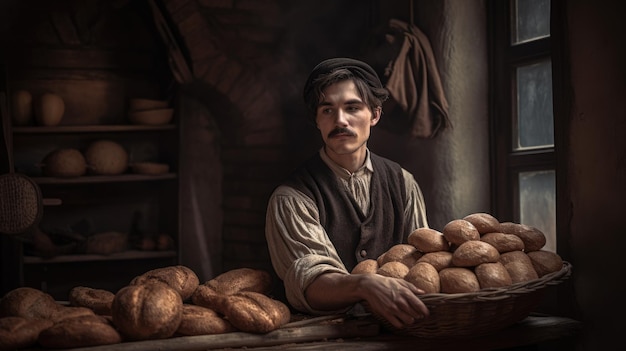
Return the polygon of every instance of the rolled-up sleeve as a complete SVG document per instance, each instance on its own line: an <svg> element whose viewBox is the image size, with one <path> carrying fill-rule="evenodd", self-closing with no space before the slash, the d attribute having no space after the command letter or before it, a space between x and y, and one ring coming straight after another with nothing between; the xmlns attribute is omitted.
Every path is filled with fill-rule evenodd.
<svg viewBox="0 0 626 351"><path fill-rule="evenodd" d="M349 274L319 220L319 214L315 203L305 195L295 189L285 186L280 186L274 191L268 203L265 232L272 264L278 276L284 281L287 300L294 308L300 311L313 314L329 314L346 311L321 311L312 309L306 300L304 293L306 289L315 278L324 273L333 272Z"/></svg>

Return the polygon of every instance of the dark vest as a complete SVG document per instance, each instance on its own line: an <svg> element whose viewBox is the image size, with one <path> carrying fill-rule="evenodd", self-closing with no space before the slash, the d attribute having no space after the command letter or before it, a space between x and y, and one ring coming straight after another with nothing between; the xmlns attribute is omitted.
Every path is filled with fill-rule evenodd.
<svg viewBox="0 0 626 351"><path fill-rule="evenodd" d="M315 154L289 177L285 184L290 186L304 193L316 203L319 211L320 221L349 272L359 262L368 258L375 259L392 246L406 241L406 226L404 222L404 211L406 200L406 191L401 167L394 162L370 153L371 162L374 170L371 181L370 196L370 208L366 217L351 195L346 192L335 174L322 160L319 154ZM362 252L367 254L362 257Z"/></svg>

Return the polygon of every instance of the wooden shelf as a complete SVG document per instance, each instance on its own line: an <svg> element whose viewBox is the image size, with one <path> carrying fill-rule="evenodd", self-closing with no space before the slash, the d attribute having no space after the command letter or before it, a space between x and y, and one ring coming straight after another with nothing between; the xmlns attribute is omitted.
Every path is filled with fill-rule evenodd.
<svg viewBox="0 0 626 351"><path fill-rule="evenodd" d="M23 259L24 264L49 264L56 263L79 262L108 261L130 260L143 259L165 258L176 257L176 251L146 251L130 250L119 253L108 255L81 254L73 255L63 255L48 259L34 256L24 256Z"/></svg>
<svg viewBox="0 0 626 351"><path fill-rule="evenodd" d="M154 175L132 174L126 174L106 176L107 175L89 176L83 176L71 178L43 177L31 177L32 180L41 185L46 184L83 184L106 183L126 182L143 181L152 181L176 179L178 175L175 173L164 173L166 174Z"/></svg>
<svg viewBox="0 0 626 351"><path fill-rule="evenodd" d="M14 134L50 134L73 133L95 133L118 132L166 131L176 129L176 125L172 124L167 124L165 125L83 125L61 126L54 126L50 127L38 126L14 127L12 129Z"/></svg>

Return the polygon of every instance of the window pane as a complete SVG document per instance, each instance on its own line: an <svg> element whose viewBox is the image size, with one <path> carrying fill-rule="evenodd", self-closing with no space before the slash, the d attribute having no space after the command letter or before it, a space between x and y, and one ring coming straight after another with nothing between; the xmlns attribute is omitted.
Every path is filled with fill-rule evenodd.
<svg viewBox="0 0 626 351"><path fill-rule="evenodd" d="M514 140L513 150L519 150L531 148L546 147L552 147L554 143L553 107L552 100L551 61L547 60L542 62L518 67L516 76L517 78L517 123L513 125L518 127L513 134L517 136Z"/></svg>
<svg viewBox="0 0 626 351"><path fill-rule="evenodd" d="M544 249L551 251L556 252L556 213L555 174L554 170L543 171L521 172L519 175L520 223L532 226L542 231L546 236L547 241Z"/></svg>
<svg viewBox="0 0 626 351"><path fill-rule="evenodd" d="M516 44L545 37L550 35L550 0L513 0L513 18L511 32L511 44Z"/></svg>

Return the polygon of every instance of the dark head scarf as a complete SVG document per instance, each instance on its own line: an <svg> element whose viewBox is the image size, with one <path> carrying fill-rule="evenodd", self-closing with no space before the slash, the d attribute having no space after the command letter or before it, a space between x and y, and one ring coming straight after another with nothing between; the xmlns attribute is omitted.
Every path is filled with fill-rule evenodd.
<svg viewBox="0 0 626 351"><path fill-rule="evenodd" d="M371 87L377 89L384 89L384 88L377 74L373 68L366 63L355 59L347 58L332 58L323 61L316 66L310 74L305 84L303 94L305 101L307 101L309 96L313 91L314 87L314 82L321 76L332 72L337 69L346 69L356 76L362 79Z"/></svg>

